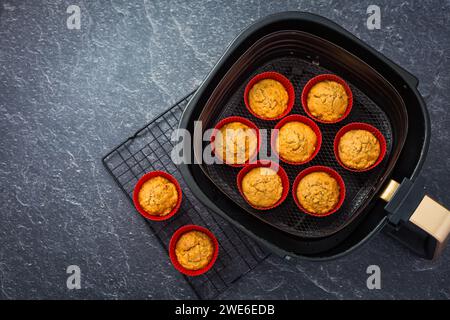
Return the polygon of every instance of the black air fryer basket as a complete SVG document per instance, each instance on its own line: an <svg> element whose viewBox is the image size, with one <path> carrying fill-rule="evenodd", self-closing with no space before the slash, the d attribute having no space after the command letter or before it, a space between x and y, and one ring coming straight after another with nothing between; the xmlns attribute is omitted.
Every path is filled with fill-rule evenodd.
<svg viewBox="0 0 450 320"><path fill-rule="evenodd" d="M313 165L325 165L333 168L344 178L347 191L344 205L332 216L320 218L309 216L299 211L291 196L280 206L262 214L248 205L240 195L236 185L236 176L239 170L224 164L185 163L180 165L180 171L191 190L206 206L280 255L318 260L338 257L356 248L385 226L387 231L420 254L429 258L436 256L445 243L450 231L450 215L448 211L423 194L423 182L417 178L428 148L430 129L428 114L423 100L417 90L417 79L337 25L324 18L310 14L295 12L286 12L264 18L241 33L233 42L190 101L180 121L180 128L188 130L194 138L194 121L202 121L203 131L214 127L221 119L231 116L242 116L252 121L261 129L272 129L277 121L263 121L250 114L245 107L243 97L246 84L254 75L267 71L276 71L287 77L294 86L296 99L291 114L305 114L301 106L300 98L302 90L308 80L319 74L331 73L342 77L350 85L354 98L352 111L344 121L334 124L318 124L323 136L321 151L312 162L299 166L280 163L288 174L291 185L299 171ZM383 162L374 169L363 173L354 173L343 168L336 162L333 152L333 140L338 130L349 122L366 122L378 128L387 140L387 152ZM199 153L186 146L186 150L191 150L190 158L200 160ZM200 135L200 141L194 141L194 145L203 147Z"/></svg>

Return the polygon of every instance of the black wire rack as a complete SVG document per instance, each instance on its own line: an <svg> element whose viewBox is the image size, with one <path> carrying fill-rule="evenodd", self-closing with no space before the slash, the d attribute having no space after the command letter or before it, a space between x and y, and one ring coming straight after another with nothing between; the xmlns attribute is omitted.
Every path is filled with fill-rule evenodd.
<svg viewBox="0 0 450 320"><path fill-rule="evenodd" d="M239 279L258 265L269 256L268 252L252 240L218 216L208 210L203 204L199 202L188 188L176 166L171 160L170 154L173 148L171 137L172 133L177 127L183 111L195 91L186 96L115 148L102 158L102 163L132 204L132 195L134 187L140 177L149 171L162 170L171 174L178 180L183 191L183 201L179 212L173 217L167 221L157 222L145 220L164 248L168 253L168 247L171 237L176 230L184 225L193 224L204 226L214 233L219 243L219 256L214 266L205 274L195 277L183 276L199 299L214 299L229 288Z"/></svg>

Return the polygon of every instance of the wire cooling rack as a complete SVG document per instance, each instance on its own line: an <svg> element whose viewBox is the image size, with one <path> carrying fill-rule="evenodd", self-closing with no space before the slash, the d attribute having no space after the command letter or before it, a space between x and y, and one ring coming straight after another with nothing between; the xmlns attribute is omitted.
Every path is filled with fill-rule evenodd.
<svg viewBox="0 0 450 320"><path fill-rule="evenodd" d="M172 162L170 156L173 146L171 139L172 132L176 129L183 111L195 90L182 99L115 148L102 158L102 163L132 204L132 195L134 187L140 177L149 171L162 170L171 174L178 180L183 191L183 198L180 210L176 215L167 221L159 222L145 220L149 226L167 252L171 236L178 228L188 224L194 224L206 227L217 236L219 244L219 256L214 266L205 274L195 277L183 276L199 299L213 299L225 291L234 283L268 257L269 253L241 232L213 213L200 203L190 191L177 168Z"/></svg>

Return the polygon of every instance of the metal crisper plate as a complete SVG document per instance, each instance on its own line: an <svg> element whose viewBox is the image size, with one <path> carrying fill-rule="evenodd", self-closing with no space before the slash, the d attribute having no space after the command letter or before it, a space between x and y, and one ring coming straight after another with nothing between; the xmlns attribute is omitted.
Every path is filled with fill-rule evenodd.
<svg viewBox="0 0 450 320"><path fill-rule="evenodd" d="M171 236L179 228L188 224L194 224L206 227L215 234L219 243L219 256L213 268L206 273L196 277L184 277L199 299L212 299L227 289L236 281L263 261L269 254L241 232L233 227L222 219L208 211L194 196L186 185L176 166L171 162L170 155L173 145L170 139L172 133L177 127L182 113L193 93L191 93L140 130L133 136L115 148L103 158L103 164L130 201L132 204L132 195L134 187L140 177L148 172L156 170L163 170L173 175L179 182L183 192L183 201L179 212L173 217L167 221L157 222L146 220L151 230L157 237L167 252Z"/></svg>
<svg viewBox="0 0 450 320"><path fill-rule="evenodd" d="M240 169L223 164L202 165L202 169L219 188L233 201L249 213L269 224L283 231L299 237L308 238L326 237L342 229L357 216L356 212L372 193L386 167L388 157L392 148L392 129L387 115L367 96L351 83L349 83L354 99L352 111L346 119L336 124L323 124L316 122L322 132L323 138L321 149L316 157L310 162L304 165L290 165L280 161L281 165L288 174L291 188L295 178L299 172L310 166L317 165L329 166L337 171L344 180L346 188L346 197L341 209L332 215L323 218L310 216L300 211L292 199L291 190L285 202L278 207L267 211L261 212L249 206L239 193L236 183L236 177ZM231 116L242 116L252 121L261 129L272 129L278 121L266 121L258 119L248 112L245 106L243 96L246 85L254 75L267 71L276 71L286 76L293 84L295 91L295 102L291 114L299 114L307 116L301 105L301 92L307 81L317 75L331 72L315 63L291 56L275 58L259 68L245 79L233 94L217 108L223 108L217 118L213 119L207 124L207 128L212 127L222 119ZM381 164L371 171L362 173L353 173L341 167L337 162L334 155L333 144L335 135L340 128L351 122L364 122L372 125L379 129L386 139L387 149L386 155ZM263 146L259 156L261 160L261 154L271 154L269 146L269 152L265 153ZM267 147L270 145L270 133L267 138Z"/></svg>

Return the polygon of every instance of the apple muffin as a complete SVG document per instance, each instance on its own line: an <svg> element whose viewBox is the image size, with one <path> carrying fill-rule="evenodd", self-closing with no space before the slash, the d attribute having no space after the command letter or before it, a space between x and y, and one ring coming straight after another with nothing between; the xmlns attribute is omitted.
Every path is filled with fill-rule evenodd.
<svg viewBox="0 0 450 320"><path fill-rule="evenodd" d="M209 236L202 232L194 230L195 231L189 231L181 235L176 244L175 249L175 254L178 261L183 267L189 270L198 270L203 268L207 266L213 257L214 251L214 246L213 242Z"/></svg>
<svg viewBox="0 0 450 320"><path fill-rule="evenodd" d="M348 107L349 99L346 90L342 84L331 80L325 80L317 83L309 90L307 97L307 108L312 116L320 120L329 122L336 121L344 115Z"/></svg>
<svg viewBox="0 0 450 320"><path fill-rule="evenodd" d="M276 204L281 199L283 191L283 187L282 180L275 170L267 167L258 167L249 171L243 178L241 184L242 192L249 203L256 207L263 208L268 208Z"/></svg>
<svg viewBox="0 0 450 320"><path fill-rule="evenodd" d="M289 97L286 88L278 81L271 79L263 79L254 84L248 94L249 107L258 116L269 119L277 118L285 112L288 106Z"/></svg>
<svg viewBox="0 0 450 320"><path fill-rule="evenodd" d="M159 176L150 179L144 182L138 193L138 200L142 209L151 215L160 216L165 216L171 212L177 204L178 200L178 194L176 186L166 178Z"/></svg>
<svg viewBox="0 0 450 320"><path fill-rule="evenodd" d="M306 161L312 156L316 149L318 139L314 131L307 125L301 122L296 121L292 121L283 125L279 130L275 146L277 152L282 159L295 163L300 163Z"/></svg>
<svg viewBox="0 0 450 320"><path fill-rule="evenodd" d="M379 158L381 151L380 143L373 133L366 130L359 129L355 130L351 130L345 133L340 139L338 145L338 155L340 160L346 167L357 170L362 170L371 167Z"/></svg>
<svg viewBox="0 0 450 320"><path fill-rule="evenodd" d="M219 129L219 132L216 136L214 144L215 144L215 152L222 160L228 164L243 164L253 157L257 151L258 140L257 135L254 129L240 122L235 121L226 124Z"/></svg>
<svg viewBox="0 0 450 320"><path fill-rule="evenodd" d="M298 201L305 210L316 215L323 215L333 210L338 205L340 198L340 188L337 180L326 172L319 171L308 174L300 180L297 187L296 194Z"/></svg>

